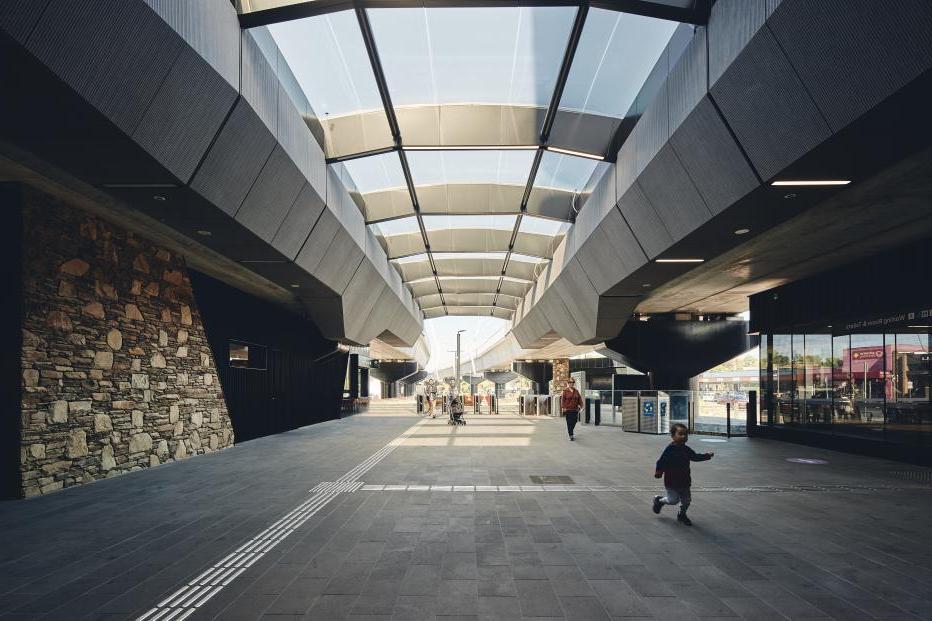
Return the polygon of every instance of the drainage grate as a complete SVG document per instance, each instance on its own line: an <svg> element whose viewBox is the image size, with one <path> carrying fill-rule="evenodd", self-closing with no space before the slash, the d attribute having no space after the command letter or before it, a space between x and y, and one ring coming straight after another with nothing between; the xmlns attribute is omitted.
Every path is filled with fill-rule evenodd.
<svg viewBox="0 0 932 621"><path fill-rule="evenodd" d="M891 473L895 478L912 481L928 483L932 483L932 470L921 470L917 471L895 471Z"/></svg>
<svg viewBox="0 0 932 621"><path fill-rule="evenodd" d="M530 475L531 482L538 485L574 485L575 483L571 477L564 475Z"/></svg>

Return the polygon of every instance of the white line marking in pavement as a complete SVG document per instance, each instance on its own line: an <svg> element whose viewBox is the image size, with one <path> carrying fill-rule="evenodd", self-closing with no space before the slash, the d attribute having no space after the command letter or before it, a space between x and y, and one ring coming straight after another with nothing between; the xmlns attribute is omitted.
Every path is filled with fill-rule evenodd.
<svg viewBox="0 0 932 621"><path fill-rule="evenodd" d="M321 482L309 491L312 496L232 552L228 554L137 618L137 621L181 621L189 616L237 578L249 567L299 528L341 493L353 493L366 487L358 479L391 453L415 432L417 428L427 421L423 420L414 425L335 481ZM406 489L407 485L400 485L398 491Z"/></svg>

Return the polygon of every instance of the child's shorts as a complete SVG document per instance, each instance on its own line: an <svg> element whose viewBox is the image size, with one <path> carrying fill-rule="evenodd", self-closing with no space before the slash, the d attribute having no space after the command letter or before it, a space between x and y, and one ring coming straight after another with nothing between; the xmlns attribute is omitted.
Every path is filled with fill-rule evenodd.
<svg viewBox="0 0 932 621"><path fill-rule="evenodd" d="M691 493L690 488L677 489L669 488L665 488L666 496L663 500L663 503L669 505L675 505L680 504L682 510L685 510L691 504Z"/></svg>

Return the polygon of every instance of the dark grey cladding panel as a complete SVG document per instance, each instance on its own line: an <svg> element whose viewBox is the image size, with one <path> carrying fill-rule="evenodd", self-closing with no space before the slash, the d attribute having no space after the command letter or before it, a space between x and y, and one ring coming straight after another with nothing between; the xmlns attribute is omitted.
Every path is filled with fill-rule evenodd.
<svg viewBox="0 0 932 621"><path fill-rule="evenodd" d="M170 0L144 0L168 24L235 89L239 89L239 52L241 32L236 11L228 0L202 0L192 1Z"/></svg>
<svg viewBox="0 0 932 621"><path fill-rule="evenodd" d="M932 67L932 2L925 0L848 0L841 7L832 2L785 0L767 23L834 132L839 130L918 76Z"/></svg>
<svg viewBox="0 0 932 621"><path fill-rule="evenodd" d="M320 216L325 206L324 202L309 183L305 183L271 242L278 251L293 260L297 255Z"/></svg>
<svg viewBox="0 0 932 621"><path fill-rule="evenodd" d="M278 127L278 99L280 88L280 84L275 73L275 69L270 63L252 32L248 30L242 30L241 82L241 94L250 104L270 131L276 134Z"/></svg>
<svg viewBox="0 0 932 621"><path fill-rule="evenodd" d="M700 100L708 92L707 69L708 59L705 28L697 28L686 49L672 69L667 79L670 122L670 131L674 132L685 119Z"/></svg>
<svg viewBox="0 0 932 621"><path fill-rule="evenodd" d="M627 223L649 259L656 257L673 243L673 239L644 193L639 183L634 183L621 198L618 205L621 213Z"/></svg>
<svg viewBox="0 0 932 621"><path fill-rule="evenodd" d="M670 135L668 90L665 82L654 99L648 106L643 115L638 122L635 130L630 138L635 138L636 146L637 174L639 175L669 139Z"/></svg>
<svg viewBox="0 0 932 621"><path fill-rule="evenodd" d="M675 151L712 213L717 214L758 186L759 181L710 100L705 96L670 139Z"/></svg>
<svg viewBox="0 0 932 621"><path fill-rule="evenodd" d="M245 100L240 98L190 184L193 189L231 216L238 211L251 187L268 159L276 143L274 137Z"/></svg>
<svg viewBox="0 0 932 621"><path fill-rule="evenodd" d="M306 178L311 179L311 164L310 143L315 140L301 115L283 86L279 83L278 106L277 118L278 122L276 136L278 141L282 146Z"/></svg>
<svg viewBox="0 0 932 621"><path fill-rule="evenodd" d="M133 134L134 139L173 174L185 184L190 178L236 100L237 91L194 50L186 47L178 58Z"/></svg>
<svg viewBox="0 0 932 621"><path fill-rule="evenodd" d="M351 238L331 210L325 208L294 261L326 285L336 295L341 295L365 255L358 245Z"/></svg>
<svg viewBox="0 0 932 621"><path fill-rule="evenodd" d="M679 240L707 221L712 215L670 144L666 144L639 177L639 182L645 194L666 228L674 240Z"/></svg>
<svg viewBox="0 0 932 621"><path fill-rule="evenodd" d="M10 35L16 42L23 44L35 26L50 0L3 0L0 4L0 29Z"/></svg>
<svg viewBox="0 0 932 621"><path fill-rule="evenodd" d="M376 336L387 326L385 322L386 317L372 317L373 309L381 294L387 287L383 279L369 261L363 260L358 266L343 293L342 299L344 322L347 336L358 343L367 342Z"/></svg>
<svg viewBox="0 0 932 621"><path fill-rule="evenodd" d="M647 262L647 258L618 209L613 209L602 221L599 227L575 256L599 294L603 294L616 284Z"/></svg>
<svg viewBox="0 0 932 621"><path fill-rule="evenodd" d="M27 48L55 74L127 134L133 133L184 45L168 25L145 4L123 0L100 0L95 2L59 1L50 3L28 40Z"/></svg>
<svg viewBox="0 0 932 621"><path fill-rule="evenodd" d="M762 179L768 181L780 171L829 137L831 131L792 67L787 60L769 29L762 27L718 81L712 87L712 94L727 121Z"/></svg>
<svg viewBox="0 0 932 621"><path fill-rule="evenodd" d="M768 3L774 0L718 0L712 7L708 25L709 84L714 85L764 23L769 11ZM845 10L833 2L824 2L838 10Z"/></svg>
<svg viewBox="0 0 932 621"><path fill-rule="evenodd" d="M277 145L250 190L240 209L236 214L236 219L262 239L271 242L306 181L282 147Z"/></svg>

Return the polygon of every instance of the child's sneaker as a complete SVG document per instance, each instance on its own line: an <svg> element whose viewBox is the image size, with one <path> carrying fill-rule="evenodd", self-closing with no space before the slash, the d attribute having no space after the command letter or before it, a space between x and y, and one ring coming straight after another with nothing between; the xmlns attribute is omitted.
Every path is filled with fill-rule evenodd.
<svg viewBox="0 0 932 621"><path fill-rule="evenodd" d="M692 524L691 520L687 516L685 512L680 512L677 516L677 521L687 526L691 526Z"/></svg>
<svg viewBox="0 0 932 621"><path fill-rule="evenodd" d="M659 514L661 512L662 504L661 502L662 496L658 496L660 495L654 497L653 501L653 505L652 509L655 514Z"/></svg>

